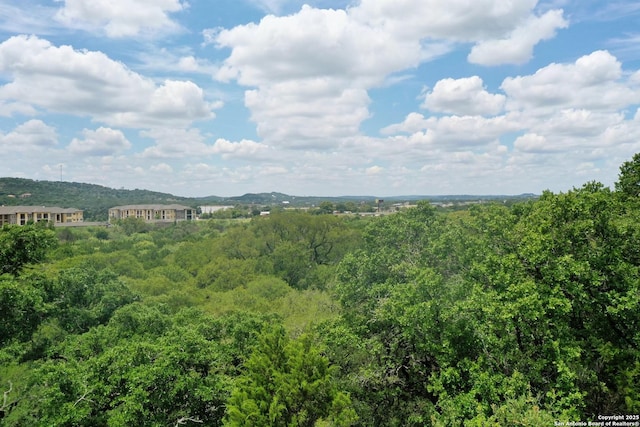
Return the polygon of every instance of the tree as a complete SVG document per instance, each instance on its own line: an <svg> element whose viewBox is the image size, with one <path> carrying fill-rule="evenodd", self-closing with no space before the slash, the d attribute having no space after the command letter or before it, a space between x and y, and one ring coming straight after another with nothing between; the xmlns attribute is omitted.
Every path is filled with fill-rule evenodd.
<svg viewBox="0 0 640 427"><path fill-rule="evenodd" d="M640 195L640 153L636 153L633 157L632 160L624 162L620 167L620 171L617 182L615 184L615 189L625 197L636 198Z"/></svg>
<svg viewBox="0 0 640 427"><path fill-rule="evenodd" d="M44 292L32 286L25 285L9 275L0 275L0 346L4 344L11 339L16 338L22 341L29 339L38 326L42 318L47 311Z"/></svg>
<svg viewBox="0 0 640 427"><path fill-rule="evenodd" d="M598 183L589 183L580 189L557 195L547 192L536 203L510 208L488 205L475 207L468 212L440 217L424 206L372 222L365 232L363 248L345 257L339 267L335 293L343 308L341 321L329 330L327 346L331 360L347 369L341 379L356 405L363 425L463 425L495 425L507 418L529 419L532 426L536 419L590 417L598 413L628 412L637 406L638 396L631 385L639 376L640 317L636 309L640 305L638 251L640 231L634 216L627 217L613 193ZM541 412L523 410L525 402L536 402ZM337 339L333 329L350 339Z"/></svg>
<svg viewBox="0 0 640 427"><path fill-rule="evenodd" d="M335 426L349 426L357 419L355 412L351 409L349 396L337 390L332 377L332 369L327 358L322 355L310 335L303 335L297 340L290 340L282 326L277 325L263 333L256 348L245 365L245 371L238 380L227 405L226 426L279 426L283 427L304 426L313 427L317 421L330 418Z"/></svg>
<svg viewBox="0 0 640 427"><path fill-rule="evenodd" d="M160 427L180 425L221 426L232 383L267 317L260 317L245 313L219 318L211 318L194 309L183 310L175 314L168 313L166 306L151 307L140 304L132 304L118 310L108 324L79 335L70 335L56 346L55 357L45 358L24 367L21 377L11 376L12 389L6 394L7 405L0 410L1 424L5 426L145 426ZM8 384L4 377L4 370L0 369L3 391L7 390Z"/></svg>
<svg viewBox="0 0 640 427"><path fill-rule="evenodd" d="M0 231L0 274L8 273L15 276L18 275L25 265L36 263L43 261L49 249L54 248L57 242L54 231L48 226L42 223L34 224L32 223L21 226L13 225L5 225Z"/></svg>

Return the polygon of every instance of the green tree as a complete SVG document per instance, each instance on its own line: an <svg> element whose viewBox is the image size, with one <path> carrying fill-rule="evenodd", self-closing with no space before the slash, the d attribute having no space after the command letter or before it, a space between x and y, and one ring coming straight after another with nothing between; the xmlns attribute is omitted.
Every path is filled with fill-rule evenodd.
<svg viewBox="0 0 640 427"><path fill-rule="evenodd" d="M57 242L54 231L49 227L41 222L37 224L27 224L22 226L12 225L4 225L0 231L0 274L8 273L14 275L18 275L25 265L41 262L45 259L47 252L55 246Z"/></svg>
<svg viewBox="0 0 640 427"><path fill-rule="evenodd" d="M221 425L231 386L266 319L245 312L215 319L192 309L170 314L164 306L151 307L140 304L132 304L118 310L108 324L79 335L70 335L57 345L52 357L33 363L30 369L19 377L12 376L12 391L7 393L7 406L1 420L2 426L128 426Z"/></svg>
<svg viewBox="0 0 640 427"><path fill-rule="evenodd" d="M351 406L348 395L338 391L333 381L332 372L328 359L316 348L310 335L304 335L296 340L290 340L282 326L275 326L262 334L257 346L245 366L245 371L238 380L227 406L226 426L314 426L317 421L329 418L335 426L350 426L357 418Z"/></svg>
<svg viewBox="0 0 640 427"><path fill-rule="evenodd" d="M0 346L4 345L10 340L15 338L21 341L28 340L31 336L38 326L41 320L47 314L47 306L45 302L46 297L42 290L25 284L12 276L6 274L0 276Z"/></svg>
<svg viewBox="0 0 640 427"><path fill-rule="evenodd" d="M577 339L585 333L570 322L571 301L551 282L542 281L530 268L528 250L538 251L542 241L554 238L562 220L528 207L511 210L493 205L480 206L467 213L439 216L427 204L372 222L365 232L363 248L344 258L339 268L336 295L343 307L342 323L332 326L350 339L341 340L330 329L327 345L330 359L348 370L342 381L354 400L363 425L458 425L500 419L498 407L514 416L524 398L539 401L546 418L553 413L581 416L590 380L587 368L580 365L584 343ZM575 212L582 206L586 218L597 218L595 207L608 195L598 193L591 201L586 191L582 203L573 206L566 212ZM554 253L538 254L539 268L555 262ZM553 221L553 226L541 225L548 220ZM534 420L537 415L521 413ZM575 241L585 230L572 237Z"/></svg>
<svg viewBox="0 0 640 427"><path fill-rule="evenodd" d="M620 170L618 180L615 184L615 190L625 197L636 198L640 195L640 153L636 153L630 161L626 161L620 166Z"/></svg>

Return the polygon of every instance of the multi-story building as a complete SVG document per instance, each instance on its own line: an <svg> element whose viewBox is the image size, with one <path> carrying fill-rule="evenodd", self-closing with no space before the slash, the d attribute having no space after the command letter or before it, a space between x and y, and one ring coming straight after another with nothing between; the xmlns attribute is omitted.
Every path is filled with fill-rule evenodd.
<svg viewBox="0 0 640 427"><path fill-rule="evenodd" d="M7 224L12 224L23 225L30 221L35 222L45 221L57 224L63 224L83 222L83 211L72 208L49 207L43 206L0 206L0 226Z"/></svg>
<svg viewBox="0 0 640 427"><path fill-rule="evenodd" d="M130 218L130 217L143 219L148 222L180 221L196 219L196 210L190 207L174 204L169 205L151 204L143 204L139 205L131 205L119 206L109 209L109 221Z"/></svg>

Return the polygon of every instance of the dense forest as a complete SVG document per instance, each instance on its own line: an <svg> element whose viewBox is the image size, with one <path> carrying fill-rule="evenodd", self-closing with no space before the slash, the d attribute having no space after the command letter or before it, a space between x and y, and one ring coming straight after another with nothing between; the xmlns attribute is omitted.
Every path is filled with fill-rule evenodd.
<svg viewBox="0 0 640 427"><path fill-rule="evenodd" d="M538 200L513 204L485 203L454 211L439 211L426 202L394 214L372 217L281 211L251 219L211 219L154 227L131 217L108 228L49 228L45 225L5 226L0 232L0 426L543 426L563 422L587 422L603 415L625 415L636 423L640 404L640 154L623 164L613 190L595 181L563 193L544 192Z"/></svg>

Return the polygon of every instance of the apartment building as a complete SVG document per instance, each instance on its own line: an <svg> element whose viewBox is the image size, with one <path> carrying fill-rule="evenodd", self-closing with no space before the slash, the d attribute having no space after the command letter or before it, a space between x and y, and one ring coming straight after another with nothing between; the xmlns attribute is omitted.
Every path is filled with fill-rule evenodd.
<svg viewBox="0 0 640 427"><path fill-rule="evenodd" d="M155 204L143 204L139 205L131 205L119 206L109 209L109 221L130 218L130 217L143 219L147 222L155 222L176 221L191 220L196 219L196 210L190 207L174 204L167 205Z"/></svg>
<svg viewBox="0 0 640 427"><path fill-rule="evenodd" d="M63 224L83 222L83 211L72 208L49 207L43 206L0 206L0 226L7 224L12 224L23 225L30 221L35 222L44 221L51 222L55 224Z"/></svg>

